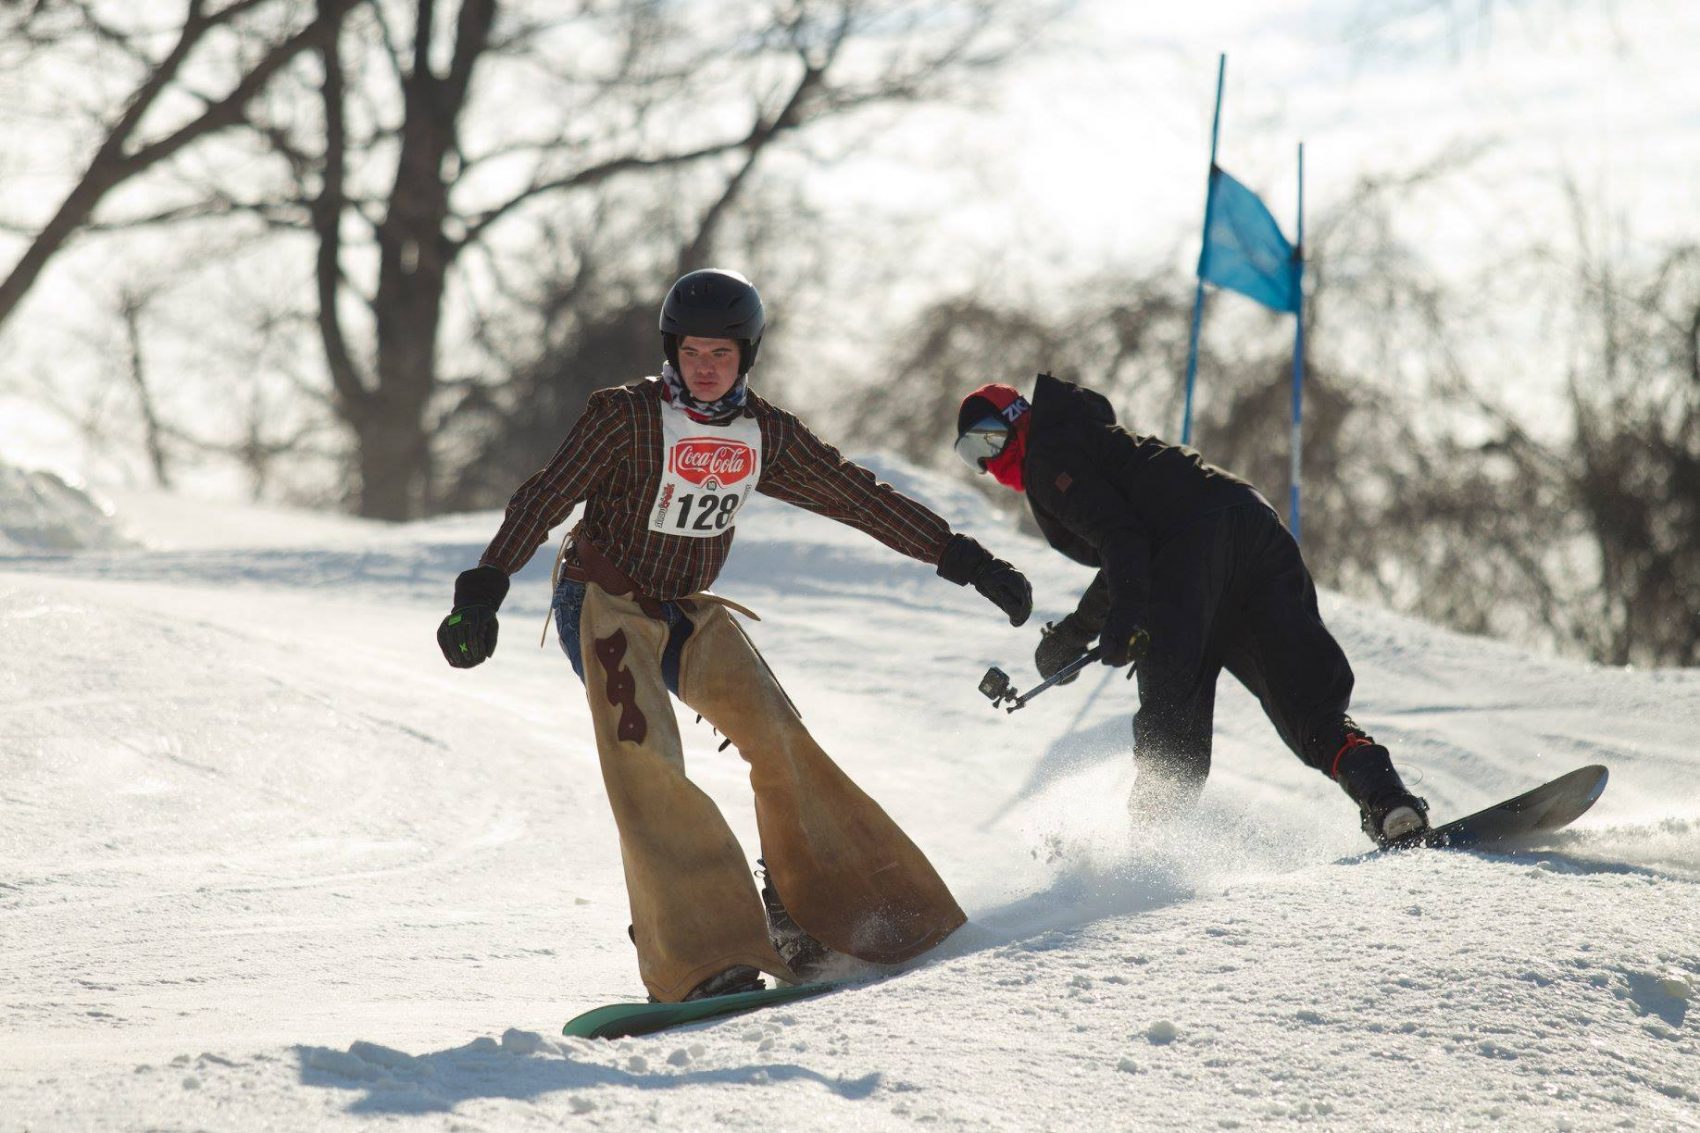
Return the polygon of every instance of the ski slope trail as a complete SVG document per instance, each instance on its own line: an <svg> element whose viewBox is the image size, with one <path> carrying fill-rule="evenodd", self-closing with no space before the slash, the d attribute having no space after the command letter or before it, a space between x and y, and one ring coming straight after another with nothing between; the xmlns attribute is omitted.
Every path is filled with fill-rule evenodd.
<svg viewBox="0 0 1700 1133"><path fill-rule="evenodd" d="M640 996L615 843L581 690L552 637L538 649L547 596L545 552L514 583L494 660L465 673L444 666L432 638L454 580L496 528L493 513L394 527L140 495L120 498L117 519L137 548L0 559L0 1004L0 1129L115 1129L976 1128L1700 1129L1700 672L1601 670L1443 631L1326 594L1323 609L1359 676L1353 715L1384 742L1440 820L1461 815L1588 762L1612 768L1607 794L1576 826L1518 854L1370 854L1346 797L1285 752L1250 697L1224 677L1213 775L1200 811L1168 831L1129 828L1131 685L1098 670L1008 716L975 691L989 663L1028 685L1037 625L1069 610L1089 576L1035 542L989 524L974 494L944 478L882 459L880 473L1031 573L1038 611L1017 631L981 599L850 530L756 497L718 589L763 615L751 630L823 745L916 838L955 889L972 922L935 955L894 979L718 1024L610 1043L558 1038L566 1018L600 1002ZM688 767L757 855L745 765L705 726L681 714Z"/></svg>

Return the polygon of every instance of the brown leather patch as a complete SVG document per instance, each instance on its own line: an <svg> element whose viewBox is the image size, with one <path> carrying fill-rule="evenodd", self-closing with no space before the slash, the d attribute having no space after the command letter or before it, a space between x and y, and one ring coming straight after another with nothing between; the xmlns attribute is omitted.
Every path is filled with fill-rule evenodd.
<svg viewBox="0 0 1700 1133"><path fill-rule="evenodd" d="M1066 492L1073 483L1072 477L1066 472L1060 472L1056 478L1055 485L1056 489L1060 492Z"/></svg>
<svg viewBox="0 0 1700 1133"><path fill-rule="evenodd" d="M594 653L606 672L606 695L610 705L619 708L621 713L617 731L618 740L642 744L647 732L647 721L636 702L636 682L630 671L621 664L628 648L626 636L622 629L607 637L594 640Z"/></svg>

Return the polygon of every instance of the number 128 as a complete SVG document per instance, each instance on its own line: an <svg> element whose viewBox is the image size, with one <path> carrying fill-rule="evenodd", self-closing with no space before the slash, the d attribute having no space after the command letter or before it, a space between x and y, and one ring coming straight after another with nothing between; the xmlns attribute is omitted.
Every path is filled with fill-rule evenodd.
<svg viewBox="0 0 1700 1133"><path fill-rule="evenodd" d="M680 497L678 519L675 526L680 529L688 529L701 531L724 530L730 522L741 501L741 496L735 492L722 495L710 494L699 496L687 494ZM693 503L697 503L695 519L692 518Z"/></svg>

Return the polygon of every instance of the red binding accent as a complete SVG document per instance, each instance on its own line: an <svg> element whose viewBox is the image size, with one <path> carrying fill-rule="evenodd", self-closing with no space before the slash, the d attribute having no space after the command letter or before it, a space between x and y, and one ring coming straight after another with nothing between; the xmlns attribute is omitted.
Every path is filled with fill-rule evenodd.
<svg viewBox="0 0 1700 1133"><path fill-rule="evenodd" d="M1329 773L1331 778L1337 780L1337 774L1339 765L1345 754L1359 747L1372 745L1374 741L1368 736L1360 732L1349 732L1345 742L1335 755Z"/></svg>

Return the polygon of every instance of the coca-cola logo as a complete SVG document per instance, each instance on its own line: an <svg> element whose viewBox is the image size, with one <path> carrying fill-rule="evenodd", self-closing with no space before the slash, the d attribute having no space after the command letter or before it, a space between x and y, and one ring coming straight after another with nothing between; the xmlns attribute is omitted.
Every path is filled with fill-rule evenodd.
<svg viewBox="0 0 1700 1133"><path fill-rule="evenodd" d="M683 438L674 447L670 457L671 469L684 479L697 486L710 486L720 489L744 480L754 468L754 450L746 443L704 437Z"/></svg>

